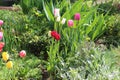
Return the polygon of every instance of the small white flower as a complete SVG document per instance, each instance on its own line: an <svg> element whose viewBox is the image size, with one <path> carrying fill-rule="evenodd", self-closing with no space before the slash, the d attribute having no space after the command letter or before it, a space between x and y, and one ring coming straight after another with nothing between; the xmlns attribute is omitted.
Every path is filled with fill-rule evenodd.
<svg viewBox="0 0 120 80"><path fill-rule="evenodd" d="M59 15L56 19L57 22L60 22L60 17Z"/></svg>
<svg viewBox="0 0 120 80"><path fill-rule="evenodd" d="M56 17L60 16L60 9L59 8L55 8L54 11L54 16Z"/></svg>
<svg viewBox="0 0 120 80"><path fill-rule="evenodd" d="M48 34L49 37L51 37L51 31L49 31Z"/></svg>
<svg viewBox="0 0 120 80"><path fill-rule="evenodd" d="M66 18L63 18L61 22L61 24L65 24L66 20Z"/></svg>

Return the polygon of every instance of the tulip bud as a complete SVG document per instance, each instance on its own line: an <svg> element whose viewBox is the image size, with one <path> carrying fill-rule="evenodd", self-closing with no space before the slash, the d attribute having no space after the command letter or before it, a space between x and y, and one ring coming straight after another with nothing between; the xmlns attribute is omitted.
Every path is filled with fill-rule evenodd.
<svg viewBox="0 0 120 80"><path fill-rule="evenodd" d="M68 26L71 27L74 25L73 20L68 20Z"/></svg>
<svg viewBox="0 0 120 80"><path fill-rule="evenodd" d="M13 67L13 65L12 61L8 61L6 64L6 67L9 69Z"/></svg>
<svg viewBox="0 0 120 80"><path fill-rule="evenodd" d="M65 24L66 20L64 17L61 22L61 24Z"/></svg>
<svg viewBox="0 0 120 80"><path fill-rule="evenodd" d="M4 22L1 20L0 21L0 26L2 26Z"/></svg>
<svg viewBox="0 0 120 80"><path fill-rule="evenodd" d="M19 56L22 58L26 56L26 52L27 51L23 50L19 52Z"/></svg>
<svg viewBox="0 0 120 80"><path fill-rule="evenodd" d="M60 9L59 8L55 8L54 11L54 16L56 17L60 16Z"/></svg>
<svg viewBox="0 0 120 80"><path fill-rule="evenodd" d="M75 21L76 20L80 20L80 14L78 13L77 12L74 16Z"/></svg>

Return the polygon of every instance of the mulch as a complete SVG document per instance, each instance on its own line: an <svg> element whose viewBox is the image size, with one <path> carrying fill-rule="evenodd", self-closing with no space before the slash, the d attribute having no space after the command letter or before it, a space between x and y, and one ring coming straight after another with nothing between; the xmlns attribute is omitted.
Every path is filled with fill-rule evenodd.
<svg viewBox="0 0 120 80"><path fill-rule="evenodd" d="M1 6L0 5L0 10L13 10L13 7Z"/></svg>
<svg viewBox="0 0 120 80"><path fill-rule="evenodd" d="M0 6L0 10L4 10L15 11L19 11L19 9L17 8L15 8L11 6Z"/></svg>

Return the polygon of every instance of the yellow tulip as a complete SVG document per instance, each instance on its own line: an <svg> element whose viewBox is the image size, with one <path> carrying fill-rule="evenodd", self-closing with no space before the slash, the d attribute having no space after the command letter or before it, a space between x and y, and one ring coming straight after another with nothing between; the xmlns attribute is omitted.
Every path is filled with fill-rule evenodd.
<svg viewBox="0 0 120 80"><path fill-rule="evenodd" d="M6 61L9 59L9 56L8 52L3 52L2 54L2 58L5 62Z"/></svg>
<svg viewBox="0 0 120 80"><path fill-rule="evenodd" d="M6 67L10 69L11 67L12 69L13 65L12 61L8 61L6 64Z"/></svg>

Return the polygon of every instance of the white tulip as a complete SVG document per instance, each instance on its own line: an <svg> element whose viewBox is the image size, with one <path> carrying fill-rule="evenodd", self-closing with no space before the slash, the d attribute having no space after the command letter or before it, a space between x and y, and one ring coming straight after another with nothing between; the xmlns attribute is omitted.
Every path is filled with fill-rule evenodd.
<svg viewBox="0 0 120 80"><path fill-rule="evenodd" d="M57 22L60 22L60 17L59 15L56 19Z"/></svg>
<svg viewBox="0 0 120 80"><path fill-rule="evenodd" d="M49 37L51 37L51 31L49 31L48 34Z"/></svg>
<svg viewBox="0 0 120 80"><path fill-rule="evenodd" d="M63 18L61 22L61 24L65 24L66 20L66 18Z"/></svg>

